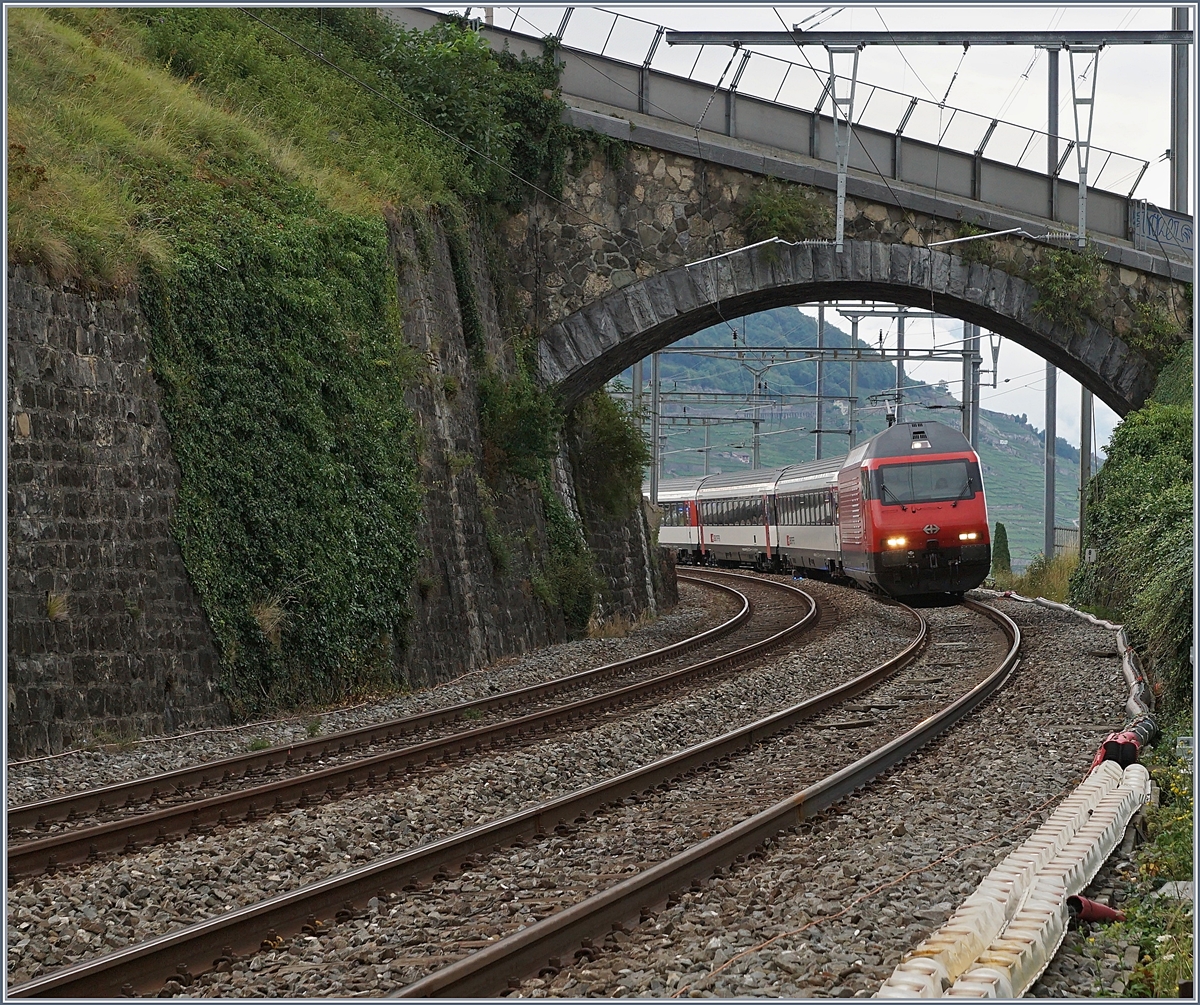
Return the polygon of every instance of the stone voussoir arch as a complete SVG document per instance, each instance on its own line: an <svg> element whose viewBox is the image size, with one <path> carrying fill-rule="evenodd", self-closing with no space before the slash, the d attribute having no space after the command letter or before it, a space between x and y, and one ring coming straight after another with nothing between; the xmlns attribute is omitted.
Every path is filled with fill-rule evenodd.
<svg viewBox="0 0 1200 1005"><path fill-rule="evenodd" d="M1156 368L1111 330L1089 318L1081 333L1049 320L1033 310L1039 294L1036 286L999 268L934 249L879 241L847 240L841 254L830 244L794 244L775 239L660 272L606 294L544 330L539 343L538 376L555 392L566 410L636 361L680 339L722 321L773 308L820 301L861 298L937 310L1010 338L1066 371L1122 416L1143 404L1155 386Z"/></svg>

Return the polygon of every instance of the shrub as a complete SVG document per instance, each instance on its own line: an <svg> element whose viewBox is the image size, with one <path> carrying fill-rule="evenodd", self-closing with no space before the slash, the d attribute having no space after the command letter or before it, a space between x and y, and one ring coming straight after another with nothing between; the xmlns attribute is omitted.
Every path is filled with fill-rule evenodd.
<svg viewBox="0 0 1200 1005"><path fill-rule="evenodd" d="M539 481L545 514L549 551L543 561L543 570L534 582L535 592L543 602L561 612L568 635L573 638L581 638L586 634L600 588L600 583L582 531L552 487L548 474L544 472Z"/></svg>
<svg viewBox="0 0 1200 1005"><path fill-rule="evenodd" d="M1049 249L1044 254L1043 260L1030 270L1029 278L1038 290L1038 298L1033 307L1034 312L1049 320L1063 325L1079 335L1085 332L1087 319L1095 317L1098 297L1101 291L1101 257L1091 250Z"/></svg>
<svg viewBox="0 0 1200 1005"><path fill-rule="evenodd" d="M1071 582L1071 595L1077 602L1110 609L1129 625L1131 640L1148 661L1148 669L1164 687L1168 708L1190 703L1191 683L1190 649L1192 610L1192 413L1188 407L1153 403L1129 415L1114 431L1106 463L1088 485L1087 547L1098 548L1098 562L1079 566Z"/></svg>
<svg viewBox="0 0 1200 1005"><path fill-rule="evenodd" d="M994 572L1011 573L1011 558L1006 527L1003 523L997 522L993 538L992 557L992 568Z"/></svg>
<svg viewBox="0 0 1200 1005"><path fill-rule="evenodd" d="M599 515L609 517L626 517L635 511L640 502L643 470L650 461L649 447L641 427L627 404L600 390L586 397L572 412L570 423L574 468L582 483L581 504L597 510Z"/></svg>
<svg viewBox="0 0 1200 1005"><path fill-rule="evenodd" d="M491 368L479 378L480 419L483 437L503 469L520 478L537 480L544 464L557 454L559 431L562 427L563 417L556 399L547 391L539 386L525 365L520 365L515 376L506 380Z"/></svg>
<svg viewBox="0 0 1200 1005"><path fill-rule="evenodd" d="M831 211L815 190L801 185L792 185L770 177L754 188L740 209L739 218L748 241L752 243L778 237L791 242L819 237L827 231L832 221Z"/></svg>
<svg viewBox="0 0 1200 1005"><path fill-rule="evenodd" d="M1023 574L1015 578L998 572L997 579L999 585L1025 596L1035 597L1040 596L1059 602L1066 602L1071 576L1078 563L1078 552L1073 552L1057 555L1048 562L1043 554L1035 556Z"/></svg>

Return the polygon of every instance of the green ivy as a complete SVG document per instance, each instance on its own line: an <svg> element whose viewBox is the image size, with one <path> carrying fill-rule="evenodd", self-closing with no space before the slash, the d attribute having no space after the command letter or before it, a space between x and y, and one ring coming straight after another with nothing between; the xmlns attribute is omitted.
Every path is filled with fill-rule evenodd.
<svg viewBox="0 0 1200 1005"><path fill-rule="evenodd" d="M408 618L406 600L416 560L414 532L420 505L410 440L411 416L402 396L413 369L401 332L385 222L331 211L310 192L249 156L238 163L210 164L217 177L236 175L243 183L233 186L157 171L151 163L136 181L145 198L176 215L180 230L173 265L143 278L140 300L150 326L152 366L164 390L163 409L182 474L174 531L220 648L223 689L239 715L255 715L280 705L333 700L355 688L392 682L393 652Z"/></svg>
<svg viewBox="0 0 1200 1005"><path fill-rule="evenodd" d="M574 469L581 482L581 504L601 518L624 518L635 512L640 503L643 469L650 463L650 451L640 424L636 420L627 404L600 390L590 395L573 409L569 423L573 452Z"/></svg>
<svg viewBox="0 0 1200 1005"><path fill-rule="evenodd" d="M601 585L582 531L552 487L547 465L538 479L545 514L549 551L544 558L542 571L534 585L540 598L549 606L561 610L568 636L575 638L585 636Z"/></svg>
<svg viewBox="0 0 1200 1005"><path fill-rule="evenodd" d="M1029 278L1038 291L1038 298L1033 307L1034 312L1049 320L1063 325L1077 334L1084 334L1089 318L1095 319L1101 287L1101 257L1091 250L1049 249L1045 253L1042 260L1030 269Z"/></svg>

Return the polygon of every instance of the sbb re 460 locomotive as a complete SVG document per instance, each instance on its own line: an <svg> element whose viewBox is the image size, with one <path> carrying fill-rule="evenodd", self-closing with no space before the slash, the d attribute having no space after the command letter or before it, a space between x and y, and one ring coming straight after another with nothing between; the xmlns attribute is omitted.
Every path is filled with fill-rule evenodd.
<svg viewBox="0 0 1200 1005"><path fill-rule="evenodd" d="M847 456L779 468L665 481L658 488L662 515L658 542L684 564L730 565L851 579L894 596L963 592L979 585L990 571L990 539L979 457L962 434L938 422L901 422L857 445Z"/></svg>

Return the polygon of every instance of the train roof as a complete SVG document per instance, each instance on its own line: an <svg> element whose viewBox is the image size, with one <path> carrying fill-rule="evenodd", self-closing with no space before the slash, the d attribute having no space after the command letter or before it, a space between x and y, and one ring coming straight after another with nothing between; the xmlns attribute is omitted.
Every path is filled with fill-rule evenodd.
<svg viewBox="0 0 1200 1005"><path fill-rule="evenodd" d="M847 455L770 469L749 470L663 481L659 483L659 502L675 502L700 498L723 498L805 490L830 484L840 469L847 466L857 467L866 458L918 457L925 453L935 454L971 452L973 448L961 432L936 421L898 422L858 445ZM649 498L649 482L644 482L643 495ZM914 447L918 442L929 446Z"/></svg>
<svg viewBox="0 0 1200 1005"><path fill-rule="evenodd" d="M872 437L854 449L846 459L846 465L856 466L864 460L877 458L920 457L923 453L936 454L973 452L971 445L962 433L942 423L934 421L899 422Z"/></svg>
<svg viewBox="0 0 1200 1005"><path fill-rule="evenodd" d="M688 478L667 480L659 482L658 502L674 502L694 499L696 491L707 476L699 476ZM645 481L642 488L643 496L649 499L650 493L650 481Z"/></svg>
<svg viewBox="0 0 1200 1005"><path fill-rule="evenodd" d="M774 493L778 491L797 491L829 483L845 461L843 456L769 469L759 469L664 481L659 484L659 502L673 502L698 498L726 498ZM649 482L643 483L643 494L649 497Z"/></svg>

